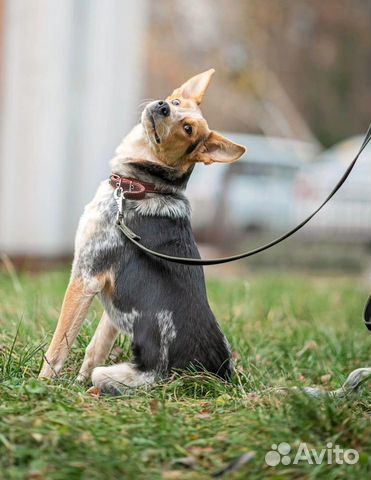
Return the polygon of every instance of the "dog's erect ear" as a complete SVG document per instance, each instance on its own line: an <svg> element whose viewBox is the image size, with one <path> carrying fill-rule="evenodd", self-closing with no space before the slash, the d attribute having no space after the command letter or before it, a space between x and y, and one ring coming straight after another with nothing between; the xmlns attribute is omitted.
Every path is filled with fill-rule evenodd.
<svg viewBox="0 0 371 480"><path fill-rule="evenodd" d="M213 68L209 70L192 77L178 88L174 90L170 97L190 99L194 100L198 104L200 104L202 100L210 81L212 76L215 71Z"/></svg>
<svg viewBox="0 0 371 480"><path fill-rule="evenodd" d="M214 162L225 163L231 163L237 160L246 152L246 148L243 146L233 142L225 137L212 130L197 155L197 161L202 162L207 165Z"/></svg>

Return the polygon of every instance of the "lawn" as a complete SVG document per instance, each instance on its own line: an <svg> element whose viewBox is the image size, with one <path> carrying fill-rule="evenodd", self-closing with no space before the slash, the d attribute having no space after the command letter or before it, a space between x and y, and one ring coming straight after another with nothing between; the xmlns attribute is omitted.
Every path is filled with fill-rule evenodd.
<svg viewBox="0 0 371 480"><path fill-rule="evenodd" d="M55 325L68 276L68 271L57 271L38 275L22 274L18 277L0 272L0 479L152 479L208 479L237 457L248 452L256 452L255 456L239 468L221 478L232 479L273 479L320 478L367 479L370 473L369 456L369 393L366 388L358 395L341 400L325 398L315 400L299 392L281 396L271 387L323 385L324 390L338 388L351 370L370 364L370 338L361 321L362 308L367 295L367 285L356 277L338 278L275 274L246 274L245 280L209 280L208 287L210 302L232 345L237 365L237 372L231 384L225 384L210 376L188 373L174 375L171 381L152 388L129 391L119 397L92 396L86 393L87 387L73 384L85 349L102 309L96 302L90 313L61 377L51 382L36 380L42 357ZM319 465L292 461L301 441L319 452L330 442L345 449L356 448L360 456L357 464L327 464L327 458ZM265 463L265 454L280 442L290 443L292 456L290 464L271 467ZM122 336L119 342L122 359L129 356L130 342Z"/></svg>

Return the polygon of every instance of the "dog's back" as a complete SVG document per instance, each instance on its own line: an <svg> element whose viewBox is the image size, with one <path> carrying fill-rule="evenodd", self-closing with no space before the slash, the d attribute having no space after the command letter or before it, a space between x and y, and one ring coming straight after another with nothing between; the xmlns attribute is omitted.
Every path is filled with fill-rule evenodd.
<svg viewBox="0 0 371 480"><path fill-rule="evenodd" d="M97 260L90 263L91 271L95 276L110 270L111 276L110 285L99 294L105 309L116 326L132 336L133 363L140 372L146 372L154 376L163 376L172 369L194 368L207 370L223 378L228 378L230 374L230 354L228 344L208 304L203 271L202 267L181 265L160 260L142 252L134 246L122 235L117 245L117 231L113 231L116 240L110 245L105 243L104 251L100 251L89 257ZM143 239L143 243L150 248L170 254L188 257L199 258L199 253L193 235L188 217L173 217L164 215L146 216L134 210L129 211L127 225ZM100 232L107 238L107 233ZM171 203L171 197L166 200Z"/></svg>

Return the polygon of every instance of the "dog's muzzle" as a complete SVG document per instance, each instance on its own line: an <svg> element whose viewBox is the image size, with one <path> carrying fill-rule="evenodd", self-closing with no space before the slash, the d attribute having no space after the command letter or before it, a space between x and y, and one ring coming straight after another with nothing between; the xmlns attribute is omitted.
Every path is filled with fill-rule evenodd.
<svg viewBox="0 0 371 480"><path fill-rule="evenodd" d="M168 117L170 114L170 108L169 104L165 101L160 100L151 107L151 112L152 114L156 114L163 117Z"/></svg>

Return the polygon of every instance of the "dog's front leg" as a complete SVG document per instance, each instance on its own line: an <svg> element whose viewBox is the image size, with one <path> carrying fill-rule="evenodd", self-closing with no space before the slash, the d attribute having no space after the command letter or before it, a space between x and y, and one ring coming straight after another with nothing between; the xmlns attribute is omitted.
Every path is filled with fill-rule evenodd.
<svg viewBox="0 0 371 480"><path fill-rule="evenodd" d="M81 326L85 318L90 305L95 295L99 289L91 287L91 283L79 278L72 278L68 286L64 299L61 312L56 329L49 347L45 356L44 363L39 376L48 378L56 376L61 370L69 352L77 336ZM95 281L95 287L98 285Z"/></svg>
<svg viewBox="0 0 371 480"><path fill-rule="evenodd" d="M85 356L77 380L78 382L82 382L86 380L90 377L91 373L94 368L103 364L107 358L118 335L119 331L115 325L111 321L106 312L104 312L95 332L93 337L86 350Z"/></svg>

